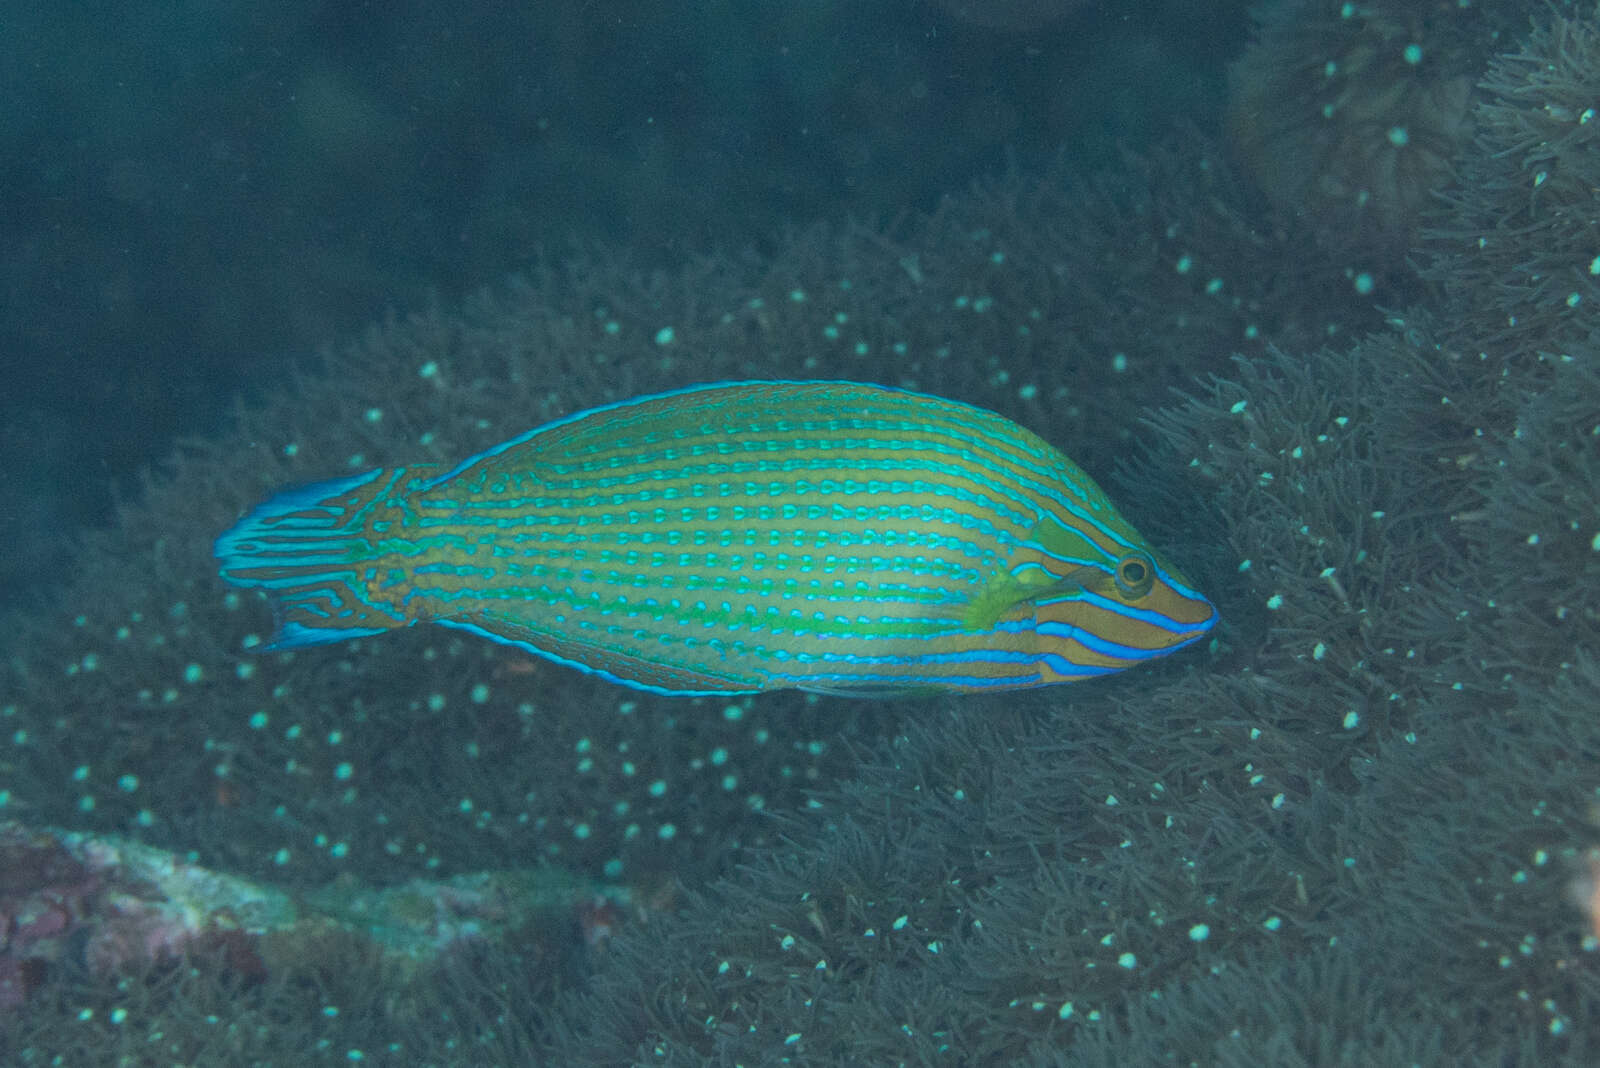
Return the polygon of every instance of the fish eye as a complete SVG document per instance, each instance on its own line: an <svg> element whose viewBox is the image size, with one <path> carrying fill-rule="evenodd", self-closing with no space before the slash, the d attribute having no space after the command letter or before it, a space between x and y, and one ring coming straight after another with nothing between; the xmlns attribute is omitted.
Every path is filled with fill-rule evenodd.
<svg viewBox="0 0 1600 1068"><path fill-rule="evenodd" d="M1145 596L1154 585L1155 569L1152 560L1143 554L1131 554L1120 559L1116 565L1115 576L1117 586L1124 596L1138 598Z"/></svg>

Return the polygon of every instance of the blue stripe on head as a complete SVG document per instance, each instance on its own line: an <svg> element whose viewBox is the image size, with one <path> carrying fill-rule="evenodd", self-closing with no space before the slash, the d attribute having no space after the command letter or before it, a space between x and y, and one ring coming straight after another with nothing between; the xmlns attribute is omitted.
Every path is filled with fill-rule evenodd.
<svg viewBox="0 0 1600 1068"><path fill-rule="evenodd" d="M1157 564L1156 571L1158 580L1186 598L1198 602L1211 603L1204 595L1184 582L1180 581L1172 574ZM1216 613L1213 605L1213 611L1212 622L1216 620Z"/></svg>
<svg viewBox="0 0 1600 1068"><path fill-rule="evenodd" d="M1207 621L1195 624L1181 623L1164 614L1108 598L1085 589L1068 597L1041 599L1037 604L1044 606L1066 601L1086 604L1120 616L1146 624L1169 633L1181 635L1194 631L1209 629L1216 617L1215 610Z"/></svg>
<svg viewBox="0 0 1600 1068"><path fill-rule="evenodd" d="M1042 621L1037 628L1039 634L1074 641L1093 652L1106 657L1127 661L1134 661L1159 658L1171 652L1172 646L1153 648L1126 645L1108 640L1078 626ZM1074 665L1074 673L1089 673L1095 669ZM1118 667L1109 669L1105 673L1124 670Z"/></svg>

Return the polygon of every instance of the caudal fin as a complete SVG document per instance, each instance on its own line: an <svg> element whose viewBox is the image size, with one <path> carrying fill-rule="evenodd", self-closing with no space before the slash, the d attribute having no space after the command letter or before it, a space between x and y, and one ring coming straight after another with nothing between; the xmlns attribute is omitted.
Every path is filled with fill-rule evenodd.
<svg viewBox="0 0 1600 1068"><path fill-rule="evenodd" d="M373 539L374 511L381 511L406 469L376 469L347 478L308 485L282 492L262 503L216 540L213 549L222 577L233 585L264 590L274 602L278 628L270 649L288 649L372 635L408 624L390 605L375 604L366 594L377 554Z"/></svg>

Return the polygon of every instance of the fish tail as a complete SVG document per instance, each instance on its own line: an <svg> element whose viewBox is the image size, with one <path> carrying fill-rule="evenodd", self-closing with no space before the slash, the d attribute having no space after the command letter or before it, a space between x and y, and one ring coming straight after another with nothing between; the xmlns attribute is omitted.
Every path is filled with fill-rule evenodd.
<svg viewBox="0 0 1600 1068"><path fill-rule="evenodd" d="M405 468L377 469L355 476L303 486L277 494L255 508L214 542L214 551L223 578L233 585L264 590L274 603L278 629L268 649L289 649L379 634L410 622L392 605L375 604L367 592L376 555L374 515L386 512Z"/></svg>

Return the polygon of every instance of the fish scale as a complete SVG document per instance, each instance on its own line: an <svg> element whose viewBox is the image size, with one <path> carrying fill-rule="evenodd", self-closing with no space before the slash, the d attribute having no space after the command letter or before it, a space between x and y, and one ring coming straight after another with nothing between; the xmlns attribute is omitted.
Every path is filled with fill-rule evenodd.
<svg viewBox="0 0 1600 1068"><path fill-rule="evenodd" d="M1215 623L1215 609L1124 520L1093 480L1044 440L993 412L942 398L866 384L838 382L747 382L700 386L591 409L530 431L442 471L435 464L385 469L284 492L257 507L215 543L224 579L269 594L280 624L273 649L362 637L424 621L458 627L636 688L669 694L734 693L790 688L845 694L999 690L1064 682L1112 673L1199 640Z"/></svg>

